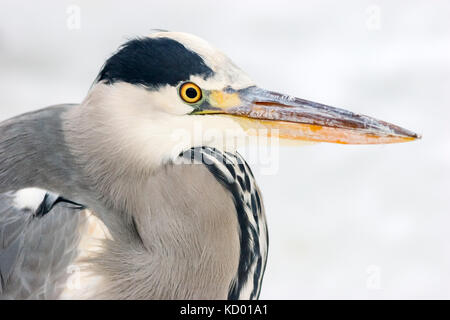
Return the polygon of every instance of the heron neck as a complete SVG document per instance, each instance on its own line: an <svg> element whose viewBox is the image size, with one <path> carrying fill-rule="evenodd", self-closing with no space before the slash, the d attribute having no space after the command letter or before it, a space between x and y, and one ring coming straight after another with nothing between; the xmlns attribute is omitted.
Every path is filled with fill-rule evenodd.
<svg viewBox="0 0 450 320"><path fill-rule="evenodd" d="M89 207L108 229L112 240L102 242L101 249L89 259L88 270L102 279L94 292L95 298L156 298L160 299L203 298L226 298L239 266L239 243L238 222L233 198L207 168L201 165L174 165L167 163L156 168L150 165L146 157L142 157L135 145L143 148L142 140L129 140L117 133L120 123L111 120L100 103L89 104L88 101L64 114L64 124L65 140L80 167L80 171L90 189L90 200L82 203Z"/></svg>
<svg viewBox="0 0 450 320"><path fill-rule="evenodd" d="M31 187L41 188L69 196L73 195L75 190L73 186L77 178L72 159L65 143L61 125L61 116L71 105L50 107L16 117L0 123L0 193Z"/></svg>

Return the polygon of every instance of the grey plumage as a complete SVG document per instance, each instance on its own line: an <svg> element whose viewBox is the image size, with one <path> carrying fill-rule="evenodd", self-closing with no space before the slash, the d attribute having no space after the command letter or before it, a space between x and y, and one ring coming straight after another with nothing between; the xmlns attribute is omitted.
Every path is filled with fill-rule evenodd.
<svg viewBox="0 0 450 320"><path fill-rule="evenodd" d="M0 194L0 299L57 299L65 288L66 281L70 274L67 269L78 254L77 249L85 222L84 216L76 213L77 209L61 204L56 205L51 212L40 218L35 216L32 208L16 208L14 204L14 192Z"/></svg>
<svg viewBox="0 0 450 320"><path fill-rule="evenodd" d="M76 246L80 236L78 228L82 222L82 216L73 213L79 211L59 204L48 215L38 219L30 208L19 209L14 206L14 193L24 188L40 187L48 190L62 192L67 191L69 186L77 186L69 164L71 160L63 139L60 114L72 105L61 105L47 108L19 116L1 123L0 128L0 254L1 298L56 298L61 291L61 286L66 276L66 268L76 255Z"/></svg>
<svg viewBox="0 0 450 320"><path fill-rule="evenodd" d="M235 198L226 183L243 191L242 181L248 167L245 163L239 163L246 169L241 171L234 155L226 156L233 158L234 164L213 169L204 164L166 164L156 171L145 174L138 180L124 180L120 170L99 170L121 186L120 197L107 202L101 188L93 189L86 185L93 179L99 181L103 179L88 175L80 157L76 158L68 142L63 123L75 106L59 106L31 113L0 124L2 152L0 158L1 177L0 190L11 191L0 196L1 215L0 226L4 240L1 271L3 279L1 298L58 298L67 275L66 269L77 257L77 246L83 219L78 210L65 208L63 203L39 220L30 210L16 210L12 205L14 192L25 187L38 187L59 193L66 198L82 203L93 210L111 232L111 239L104 239L101 251L84 260L89 271L101 276L101 282L89 297L129 299L195 299L258 298L267 252L253 252L244 278L238 278L241 245L236 202L246 208L241 214L260 216L259 225L251 224L251 228L265 228L260 231L266 233L263 207L251 206L251 197ZM246 186L249 197L257 188L252 177L251 185ZM231 288L239 288L234 295L230 295ZM219 177L225 175L230 179L225 182ZM213 157L209 165L220 160ZM252 242L259 243L259 238L252 238ZM71 125L77 124L72 116ZM243 290L245 284L249 289Z"/></svg>
<svg viewBox="0 0 450 320"><path fill-rule="evenodd" d="M38 186L56 193L73 194L79 183L74 164L66 143L64 139L61 115L74 105L67 104L50 107L21 115L5 121L0 124L0 194L9 191Z"/></svg>

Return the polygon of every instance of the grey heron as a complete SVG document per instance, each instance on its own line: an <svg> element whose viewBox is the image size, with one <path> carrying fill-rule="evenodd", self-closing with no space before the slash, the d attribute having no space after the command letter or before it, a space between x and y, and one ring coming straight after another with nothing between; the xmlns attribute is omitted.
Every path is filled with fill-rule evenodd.
<svg viewBox="0 0 450 320"><path fill-rule="evenodd" d="M267 256L268 238L262 197L249 166L236 150L238 145L226 142L250 135L277 133L281 139L287 139L350 144L371 144L405 142L420 138L417 134L397 126L363 115L259 88L249 77L222 53L203 40L189 34L173 32L160 32L126 42L106 61L84 100L79 104L53 106L18 116L0 123L0 297L6 299L98 298L103 299L255 299L259 297ZM193 134L200 127L202 132L210 130L220 134Z"/></svg>

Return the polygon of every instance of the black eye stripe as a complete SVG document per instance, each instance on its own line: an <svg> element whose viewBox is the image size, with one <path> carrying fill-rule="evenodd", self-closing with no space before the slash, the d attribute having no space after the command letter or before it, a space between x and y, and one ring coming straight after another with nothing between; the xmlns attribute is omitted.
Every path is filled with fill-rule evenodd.
<svg viewBox="0 0 450 320"><path fill-rule="evenodd" d="M207 66L202 58L196 53L188 49L180 43L172 39L166 38L151 38L145 37L132 40L123 45L114 55L107 60L98 77L98 82L103 81L109 84L121 81L133 84L140 84L144 85L150 89L154 89L167 84L174 86L183 81L188 81L194 74L206 79L215 73Z"/></svg>
<svg viewBox="0 0 450 320"><path fill-rule="evenodd" d="M198 91L193 88L188 88L186 91L186 96L192 99L196 98L198 95Z"/></svg>

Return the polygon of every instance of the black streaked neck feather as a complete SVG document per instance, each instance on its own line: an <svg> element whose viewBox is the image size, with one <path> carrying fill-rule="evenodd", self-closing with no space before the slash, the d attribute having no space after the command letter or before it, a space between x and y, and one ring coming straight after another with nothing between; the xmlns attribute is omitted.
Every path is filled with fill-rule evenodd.
<svg viewBox="0 0 450 320"><path fill-rule="evenodd" d="M252 289L250 296L243 298L258 299L265 270L267 256L261 255L260 233L266 233L266 249L268 244L268 239L267 228L260 230L258 220L265 219L260 197L257 190L249 185L251 184L250 177L254 182L254 178L250 168L240 156L222 152L213 148L205 147L198 147L185 151L180 155L186 159L188 159L193 163L202 162L218 181L230 192L234 199L236 212L240 229L240 255L239 264L235 280L231 285L229 290L228 299L233 300L240 299L245 285L250 282ZM250 204L245 201L243 193L250 193L251 197ZM249 215L252 215L257 225L255 225L250 222ZM245 176L244 180L238 176L236 170ZM237 160L237 164L231 160L233 158ZM217 162L211 161L214 158ZM220 167L217 163L223 164Z"/></svg>

